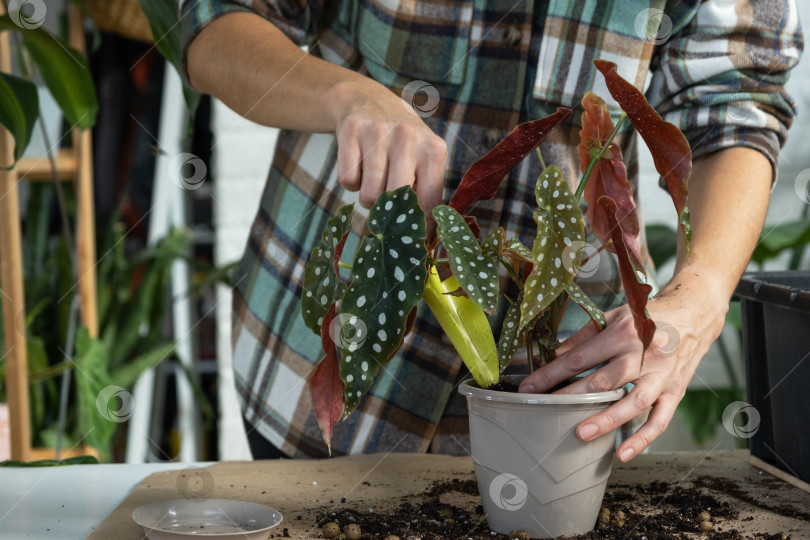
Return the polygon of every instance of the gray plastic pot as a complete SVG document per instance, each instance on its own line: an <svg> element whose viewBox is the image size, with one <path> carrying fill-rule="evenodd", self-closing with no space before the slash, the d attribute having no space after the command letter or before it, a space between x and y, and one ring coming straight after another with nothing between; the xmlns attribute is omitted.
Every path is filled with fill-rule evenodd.
<svg viewBox="0 0 810 540"><path fill-rule="evenodd" d="M622 389L607 392L575 395L524 394L481 389L470 379L459 385L459 392L467 397L470 426L471 451L478 485L489 528L496 532L507 535L513 530L525 530L532 538L550 538L562 535L570 536L589 532L595 525L612 465L612 456L615 444L615 431L589 442L582 442L576 437L575 429L579 422L608 407L624 396L626 391ZM525 376L501 377L516 384Z"/></svg>

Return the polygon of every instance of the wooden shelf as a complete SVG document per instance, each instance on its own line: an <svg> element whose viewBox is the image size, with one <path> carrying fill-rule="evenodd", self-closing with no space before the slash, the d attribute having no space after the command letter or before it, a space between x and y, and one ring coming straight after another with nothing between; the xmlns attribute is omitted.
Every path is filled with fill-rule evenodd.
<svg viewBox="0 0 810 540"><path fill-rule="evenodd" d="M60 149L55 157L56 173L59 180L71 180L75 182L76 204L76 245L78 275L76 289L81 298L80 307L81 319L91 337L98 336L96 276L95 227L93 198L92 141L90 129L72 128L72 148ZM0 168L0 286L3 292L2 307L4 320L11 321L25 311L18 185L20 181L53 181L53 173L50 160L45 156L20 159L13 169ZM3 327L5 342L6 381L11 439L11 459L27 461L36 455L31 448L28 367L26 336L10 323ZM70 44L84 54L84 33L81 14L76 6L68 5ZM15 142L11 134L0 127L0 163L11 163ZM0 72L11 73L11 66L9 39L4 34L0 40ZM6 13L5 5L0 1L0 16ZM46 458L54 458L52 449Z"/></svg>
<svg viewBox="0 0 810 540"><path fill-rule="evenodd" d="M18 176L20 180L34 181L53 181L53 175L50 159L44 157L24 157L19 160L16 168ZM55 158L56 172L58 180L62 181L75 179L77 172L77 162L74 150L66 148L60 148Z"/></svg>

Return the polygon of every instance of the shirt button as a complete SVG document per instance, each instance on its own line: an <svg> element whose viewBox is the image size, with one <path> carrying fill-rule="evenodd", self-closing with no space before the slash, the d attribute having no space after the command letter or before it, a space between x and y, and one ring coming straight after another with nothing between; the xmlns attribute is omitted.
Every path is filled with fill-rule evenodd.
<svg viewBox="0 0 810 540"><path fill-rule="evenodd" d="M488 128L485 133L485 136L488 147L491 148L501 141L503 137L503 131L499 129L495 128Z"/></svg>
<svg viewBox="0 0 810 540"><path fill-rule="evenodd" d="M505 44L510 47L515 48L520 46L522 42L523 31L519 28L514 26L510 26L507 30L504 40Z"/></svg>

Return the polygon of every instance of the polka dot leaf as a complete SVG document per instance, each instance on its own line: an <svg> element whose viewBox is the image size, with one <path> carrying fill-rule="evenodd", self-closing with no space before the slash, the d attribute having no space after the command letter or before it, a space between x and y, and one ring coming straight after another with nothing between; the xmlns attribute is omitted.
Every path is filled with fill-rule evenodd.
<svg viewBox="0 0 810 540"><path fill-rule="evenodd" d="M504 248L505 236L505 231L503 227L498 227L481 240L481 247L482 253L486 256L499 256Z"/></svg>
<svg viewBox="0 0 810 540"><path fill-rule="evenodd" d="M520 328L520 307L523 300L523 293L521 292L514 303L509 307L504 318L498 346L498 352L500 371L502 371L511 363L514 352L520 348L523 344L528 328Z"/></svg>
<svg viewBox="0 0 810 540"><path fill-rule="evenodd" d="M340 355L340 377L344 384L344 419L357 407L363 394L368 391L377 372L398 351L406 332L409 315L423 296L427 273L426 266L427 252L425 244L425 216L418 204L416 195L410 186L405 186L394 191L382 193L369 211L368 224L370 234L364 236L355 255L349 286L342 300L340 310L341 330L335 333L344 338L338 346Z"/></svg>
<svg viewBox="0 0 810 540"><path fill-rule="evenodd" d="M516 238L511 238L506 241L504 249L507 253L516 255L520 258L530 262L532 261L532 255L531 251Z"/></svg>
<svg viewBox="0 0 810 540"><path fill-rule="evenodd" d="M567 287L566 290L568 292L570 299L580 305L588 314L595 325L601 330L605 329L606 323L604 314L600 308L588 297L576 283L572 281Z"/></svg>
<svg viewBox="0 0 810 540"><path fill-rule="evenodd" d="M524 286L524 298L521 303L520 329L525 328L550 305L553 300L559 296L574 279L582 256L581 251L571 248L574 243L584 241L584 226L581 211L560 170L554 166L550 166L541 173L536 184L535 193L538 206L533 215L537 228L537 234L532 249L533 270L526 278Z"/></svg>
<svg viewBox="0 0 810 540"><path fill-rule="evenodd" d="M353 203L342 207L335 216L328 220L320 240L311 253L305 269L302 296L302 314L305 324L317 335L321 335L321 324L330 306L343 296L346 288L338 273L338 264L348 234L351 230L351 217L353 210Z"/></svg>
<svg viewBox="0 0 810 540"><path fill-rule="evenodd" d="M469 298L490 314L494 314L497 304L499 290L497 260L494 255L484 255L482 248L462 216L454 209L445 205L439 205L433 209L433 215L438 227L437 233L447 252L450 268Z"/></svg>

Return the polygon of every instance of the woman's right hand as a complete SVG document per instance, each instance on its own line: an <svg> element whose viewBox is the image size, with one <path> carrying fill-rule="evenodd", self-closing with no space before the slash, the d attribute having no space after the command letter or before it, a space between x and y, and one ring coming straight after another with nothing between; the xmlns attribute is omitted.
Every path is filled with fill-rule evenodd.
<svg viewBox="0 0 810 540"><path fill-rule="evenodd" d="M198 90L216 96L238 113L253 121L264 125L307 132L336 133L338 144L338 179L347 190L358 191L361 205L369 208L381 192L407 185L413 186L431 224L430 210L441 202L447 151L445 142L433 132L414 111L411 105L373 79L306 53L267 20L255 14L236 12L219 17L204 28L190 44L188 50L188 71L191 82Z"/></svg>
<svg viewBox="0 0 810 540"><path fill-rule="evenodd" d="M359 202L368 209L381 193L409 185L414 188L421 206L430 217L430 209L442 202L447 150L444 140L435 134L414 111L411 105L380 84L368 79L363 81L350 81L337 84L333 91L336 98L335 128L338 144L337 174L339 182L349 191L359 191Z"/></svg>

